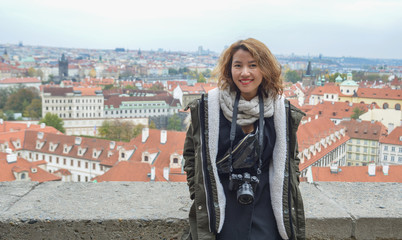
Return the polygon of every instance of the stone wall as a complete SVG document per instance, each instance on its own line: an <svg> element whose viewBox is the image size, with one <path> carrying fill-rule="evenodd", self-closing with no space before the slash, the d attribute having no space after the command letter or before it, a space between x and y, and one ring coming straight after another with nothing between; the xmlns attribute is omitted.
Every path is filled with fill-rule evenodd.
<svg viewBox="0 0 402 240"><path fill-rule="evenodd" d="M179 239L188 226L187 218L190 204L186 183L146 182L63 183L59 182L38 183L32 182L2 182L0 186L0 239L153 239ZM310 239L402 239L402 184L392 183L301 183L301 189L305 203L307 236Z"/></svg>

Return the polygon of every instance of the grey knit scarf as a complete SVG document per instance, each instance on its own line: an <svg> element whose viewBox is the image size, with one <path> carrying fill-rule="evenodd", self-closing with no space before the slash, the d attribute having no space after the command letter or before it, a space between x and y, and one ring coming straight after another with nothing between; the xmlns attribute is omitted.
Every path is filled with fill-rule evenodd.
<svg viewBox="0 0 402 240"><path fill-rule="evenodd" d="M259 101L258 95L249 101L245 100L241 95L239 103L238 108L237 124L241 126L246 126L251 124L255 122L259 117ZM230 86L224 89L220 89L220 106L226 119L232 122L233 108L234 103L236 96L236 91L230 91ZM272 116L274 112L273 99L268 97L269 98L264 98L264 118Z"/></svg>

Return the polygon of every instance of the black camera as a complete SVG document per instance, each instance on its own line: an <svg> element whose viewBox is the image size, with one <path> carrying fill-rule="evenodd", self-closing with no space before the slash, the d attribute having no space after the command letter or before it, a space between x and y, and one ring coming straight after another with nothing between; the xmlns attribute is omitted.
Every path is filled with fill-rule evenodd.
<svg viewBox="0 0 402 240"><path fill-rule="evenodd" d="M256 187L259 182L259 180L257 176L251 176L249 172L245 172L241 174L232 173L230 176L229 189L230 190L232 191L237 190L237 199L240 204L242 204L246 205L251 204L254 200L254 193L253 191Z"/></svg>

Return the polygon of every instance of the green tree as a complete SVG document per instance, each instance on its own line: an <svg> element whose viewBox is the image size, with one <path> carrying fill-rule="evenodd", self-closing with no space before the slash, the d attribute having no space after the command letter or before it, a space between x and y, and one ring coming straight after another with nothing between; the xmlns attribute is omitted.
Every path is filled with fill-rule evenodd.
<svg viewBox="0 0 402 240"><path fill-rule="evenodd" d="M353 114L351 116L352 119L358 119L360 115L363 115L361 114L365 113L364 109L358 108L360 107L355 107L353 110Z"/></svg>
<svg viewBox="0 0 402 240"><path fill-rule="evenodd" d="M137 134L137 130L132 122L115 119L116 120L110 121L104 121L99 129L99 134L103 137L110 140L125 141L129 141ZM142 131L142 126L141 129Z"/></svg>
<svg viewBox="0 0 402 240"><path fill-rule="evenodd" d="M179 117L175 114L173 115L172 116L168 118L168 124L167 129L170 130L181 131L181 121Z"/></svg>
<svg viewBox="0 0 402 240"><path fill-rule="evenodd" d="M107 84L109 85L104 85L103 90L109 90L114 88L113 84Z"/></svg>
<svg viewBox="0 0 402 240"><path fill-rule="evenodd" d="M26 107L23 114L26 117L34 118L35 119L39 119L42 115L42 107L41 100L39 99L33 99L31 104Z"/></svg>
<svg viewBox="0 0 402 240"><path fill-rule="evenodd" d="M156 129L156 125L154 121L152 120L149 125L149 128L152 129Z"/></svg>
<svg viewBox="0 0 402 240"><path fill-rule="evenodd" d="M136 86L132 85L127 85L123 88L126 89L133 90L137 90L138 88Z"/></svg>
<svg viewBox="0 0 402 240"><path fill-rule="evenodd" d="M206 79L202 73L199 73L198 77L197 82L201 83L205 83L206 81Z"/></svg>
<svg viewBox="0 0 402 240"><path fill-rule="evenodd" d="M63 128L64 123L62 119L58 117L58 115L57 114L53 114L49 112L47 113L46 113L45 117L40 120L39 123L44 123L48 126L51 126L55 128L61 132L64 133L65 131L64 126Z"/></svg>
<svg viewBox="0 0 402 240"><path fill-rule="evenodd" d="M137 137L140 133L141 135L142 130L144 127L144 125L140 124L138 124L134 126L133 131L133 137Z"/></svg>
<svg viewBox="0 0 402 240"><path fill-rule="evenodd" d="M168 74L171 75L177 75L179 73L176 69L172 68L169 68L168 70Z"/></svg>
<svg viewBox="0 0 402 240"><path fill-rule="evenodd" d="M32 67L30 67L27 71L26 76L29 77L35 77L37 74L36 70Z"/></svg>
<svg viewBox="0 0 402 240"><path fill-rule="evenodd" d="M14 112L18 112L23 113L26 107L31 103L33 99L40 99L38 91L35 90L37 89L27 88L20 88L9 96L6 103L4 107L4 109L9 110L13 110Z"/></svg>
<svg viewBox="0 0 402 240"><path fill-rule="evenodd" d="M288 82L297 83L295 82L301 81L301 77L300 76L296 70L290 70L285 73L285 80Z"/></svg>
<svg viewBox="0 0 402 240"><path fill-rule="evenodd" d="M151 86L150 90L159 91L165 90L164 89L164 87L162 83L155 83Z"/></svg>

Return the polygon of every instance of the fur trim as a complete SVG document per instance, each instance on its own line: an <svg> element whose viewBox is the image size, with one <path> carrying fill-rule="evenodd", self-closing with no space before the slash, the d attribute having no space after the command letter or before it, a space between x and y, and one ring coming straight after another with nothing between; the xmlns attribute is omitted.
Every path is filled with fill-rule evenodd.
<svg viewBox="0 0 402 240"><path fill-rule="evenodd" d="M271 161L269 171L269 176L271 199L272 206L274 214L277 224L278 230L280 234L283 239L288 239L283 219L283 185L285 166L287 153L286 128L286 110L284 101L284 97L278 97L275 103L275 107L274 120L276 135L276 140L274 149L273 154L273 161Z"/></svg>
<svg viewBox="0 0 402 240"><path fill-rule="evenodd" d="M270 162L269 177L271 198L271 202L279 233L283 239L288 239L283 220L283 187L284 173L287 153L286 128L286 112L284 98L279 96L275 101L274 106L274 120L276 135L276 141L273 153L273 161ZM219 132L219 118L220 114L219 93L219 89L215 88L208 93L208 110L209 152L216 183L218 199L220 210L220 219L218 233L221 231L225 218L226 199L223 188L218 175L216 164L216 158L218 150Z"/></svg>
<svg viewBox="0 0 402 240"><path fill-rule="evenodd" d="M225 215L226 198L224 192L223 187L220 181L218 174L216 163L216 159L218 150L219 134L219 119L220 115L219 94L219 90L220 89L216 88L208 92L208 115L209 147L209 151L213 172L215 179L216 183L218 200L220 211L220 220L218 229L218 233L220 232L223 226Z"/></svg>

